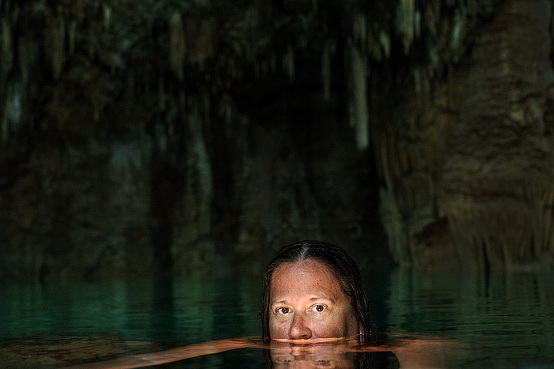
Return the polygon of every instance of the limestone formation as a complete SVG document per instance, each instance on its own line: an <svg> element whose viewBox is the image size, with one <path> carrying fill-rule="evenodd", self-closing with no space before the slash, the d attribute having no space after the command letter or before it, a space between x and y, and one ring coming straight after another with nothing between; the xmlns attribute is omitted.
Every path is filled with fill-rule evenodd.
<svg viewBox="0 0 554 369"><path fill-rule="evenodd" d="M389 252L398 264L423 268L463 266L483 271L549 267L554 253L552 113L552 2L545 0L490 0L268 1L198 1L32 0L0 2L0 225L0 278L35 279L105 278L167 272L190 273L210 267L227 268L238 263L240 269L256 272L279 245L304 238L321 238L350 247L367 269L381 265Z"/></svg>

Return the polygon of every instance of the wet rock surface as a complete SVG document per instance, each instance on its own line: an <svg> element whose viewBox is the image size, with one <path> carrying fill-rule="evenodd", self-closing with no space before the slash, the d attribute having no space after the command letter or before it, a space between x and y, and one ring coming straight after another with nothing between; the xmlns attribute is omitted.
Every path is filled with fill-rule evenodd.
<svg viewBox="0 0 554 369"><path fill-rule="evenodd" d="M365 269L379 268L392 263L425 268L467 266L482 269L549 267L554 251L552 174L552 121L551 3L547 1L372 1L261 1L253 2L201 1L54 1L1 2L0 139L0 250L0 278L41 280L94 279L169 273L182 274L232 268L257 273L279 246L299 239L320 238L343 245L356 255Z"/></svg>

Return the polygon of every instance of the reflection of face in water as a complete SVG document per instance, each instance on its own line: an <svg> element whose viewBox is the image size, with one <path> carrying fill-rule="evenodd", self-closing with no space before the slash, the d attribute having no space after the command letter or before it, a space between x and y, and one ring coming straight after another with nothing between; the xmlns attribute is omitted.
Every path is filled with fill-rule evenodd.
<svg viewBox="0 0 554 369"><path fill-rule="evenodd" d="M355 315L352 310L349 297L344 293L338 281L326 265L314 259L306 259L296 262L287 262L278 266L273 273L270 288L269 333L271 339L301 340L336 337L350 337L358 334L358 326Z"/></svg>
<svg viewBox="0 0 554 369"><path fill-rule="evenodd" d="M306 344L297 344L286 342L278 342L272 341L270 350L272 365L273 368L285 368L289 369L312 368L355 368L355 354L342 349L343 345L339 344L328 344L324 343Z"/></svg>

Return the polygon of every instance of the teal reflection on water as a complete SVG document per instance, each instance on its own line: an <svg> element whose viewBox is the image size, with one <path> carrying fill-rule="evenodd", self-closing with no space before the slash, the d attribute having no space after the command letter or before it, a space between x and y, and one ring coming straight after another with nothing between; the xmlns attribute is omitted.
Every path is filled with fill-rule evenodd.
<svg viewBox="0 0 554 369"><path fill-rule="evenodd" d="M113 335L130 340L147 340L179 345L235 335L258 335L261 331L258 316L261 289L258 282L242 278L211 279L207 278L177 278L173 280L137 280L100 283L70 283L51 285L7 285L0 287L0 304L3 317L0 321L0 338L15 338L44 335Z"/></svg>
<svg viewBox="0 0 554 369"><path fill-rule="evenodd" d="M63 336L114 336L119 339L153 342L171 346L178 346L223 338L260 335L261 331L258 315L262 293L260 279L229 275L224 278L177 278L173 280L135 280L99 283L75 283L44 285L0 285L0 339L39 337L50 343ZM470 367L536 368L554 367L554 272L530 273L510 273L494 276L455 273L431 274L398 269L378 276L367 275L365 284L376 325L385 332L430 335L449 338L464 345L457 361L451 361L451 368ZM208 368L222 368L226 359L259 363L259 353L252 354L253 360L239 352L220 354L196 360Z"/></svg>

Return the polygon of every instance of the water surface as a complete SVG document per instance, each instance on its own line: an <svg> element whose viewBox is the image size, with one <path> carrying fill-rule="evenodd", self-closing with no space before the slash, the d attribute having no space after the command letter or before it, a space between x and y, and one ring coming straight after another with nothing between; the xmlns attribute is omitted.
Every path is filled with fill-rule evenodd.
<svg viewBox="0 0 554 369"><path fill-rule="evenodd" d="M261 292L260 281L256 278L229 275L215 278L179 278L172 280L138 280L96 283L87 282L45 285L6 284L0 287L0 360L16 368L35 367L59 367L64 364L107 359L137 353L154 351L216 339L259 335L261 331L258 315ZM554 368L554 272L515 273L486 277L479 275L435 275L396 270L377 276L366 276L365 283L375 322L380 329L387 332L446 338L460 344L460 353L447 364L453 368ZM266 354L260 349L242 349L166 365L166 367L223 368L234 367L257 368L266 366ZM27 360L19 360L18 356L26 355Z"/></svg>

